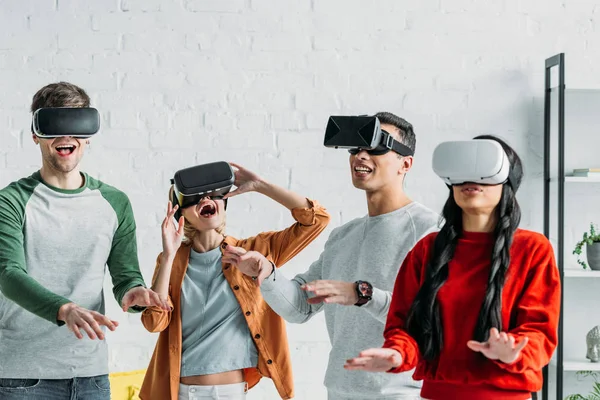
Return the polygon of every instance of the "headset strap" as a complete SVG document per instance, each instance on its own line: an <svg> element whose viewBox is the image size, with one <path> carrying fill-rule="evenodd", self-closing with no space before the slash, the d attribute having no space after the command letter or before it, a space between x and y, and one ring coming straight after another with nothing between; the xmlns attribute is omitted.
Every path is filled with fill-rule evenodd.
<svg viewBox="0 0 600 400"><path fill-rule="evenodd" d="M382 136L383 146L403 156L411 156L415 153L407 146L403 144L398 141L390 134L386 131L382 129Z"/></svg>

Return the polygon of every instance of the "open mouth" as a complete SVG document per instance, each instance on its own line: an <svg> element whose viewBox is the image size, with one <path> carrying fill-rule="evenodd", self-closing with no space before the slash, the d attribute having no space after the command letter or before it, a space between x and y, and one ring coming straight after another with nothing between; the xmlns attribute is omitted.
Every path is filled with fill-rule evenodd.
<svg viewBox="0 0 600 400"><path fill-rule="evenodd" d="M200 214L202 217L209 218L215 215L216 213L216 208L214 204L207 203L207 204L202 205L200 209Z"/></svg>
<svg viewBox="0 0 600 400"><path fill-rule="evenodd" d="M372 172L373 171L372 169L368 167L363 165L358 165L360 166L355 166L354 169L355 174L361 176L365 176Z"/></svg>
<svg viewBox="0 0 600 400"><path fill-rule="evenodd" d="M55 147L55 149L59 155L63 156L67 156L71 154L75 151L76 147L75 145L59 145Z"/></svg>

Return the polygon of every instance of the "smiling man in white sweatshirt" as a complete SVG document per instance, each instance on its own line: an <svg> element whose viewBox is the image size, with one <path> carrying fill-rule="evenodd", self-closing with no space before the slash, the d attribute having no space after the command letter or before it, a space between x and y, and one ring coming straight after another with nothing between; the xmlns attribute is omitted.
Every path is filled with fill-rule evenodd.
<svg viewBox="0 0 600 400"><path fill-rule="evenodd" d="M439 215L423 205L411 200L403 190L404 178L413 165L413 156L404 156L391 150L384 153L353 148L349 159L353 185L366 192L368 215L353 220L333 230L326 243L320 258L311 265L307 272L300 274L289 280L279 270L268 275L274 268L258 254L253 257L258 263L244 262L237 266L247 275L258 276L262 295L272 309L291 323L304 323L323 310L332 347L324 383L330 400L367 399L371 400L396 399L408 400L419 399L420 384L412 380L412 371L399 374L375 374L359 371L348 371L343 368L345 361L363 349L383 345L383 333L395 280L401 264L407 254L420 238L437 229ZM394 114L383 112L376 114L382 129L414 153L416 140L412 125Z"/></svg>

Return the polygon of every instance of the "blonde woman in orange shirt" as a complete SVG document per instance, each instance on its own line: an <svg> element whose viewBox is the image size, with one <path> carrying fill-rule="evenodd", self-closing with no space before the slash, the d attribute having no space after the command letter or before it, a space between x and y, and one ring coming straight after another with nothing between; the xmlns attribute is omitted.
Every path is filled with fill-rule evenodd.
<svg viewBox="0 0 600 400"><path fill-rule="evenodd" d="M282 400L294 397L292 369L284 320L275 313L262 298L259 286L260 282L295 256L313 241L328 225L330 217L324 208L316 202L266 181L233 162L236 191L215 191L186 200L173 186L169 198L180 199L184 206L178 219L179 206L169 203L162 227L163 250L157 258L152 288L169 302L170 311L155 307L148 308L142 315L143 325L151 332L161 332L141 389L140 398L144 400L215 399L244 399L248 389L256 385L263 376L271 378ZM284 230L265 232L241 240L225 234L226 205L229 198L247 192L261 193L287 208L296 222ZM254 278L242 274L235 265L256 260L256 253L260 253L260 273ZM196 166L192 179L211 174L211 165ZM245 254L233 260L224 251L229 245ZM173 216L180 221L178 229L174 223ZM201 184L210 183L210 175Z"/></svg>

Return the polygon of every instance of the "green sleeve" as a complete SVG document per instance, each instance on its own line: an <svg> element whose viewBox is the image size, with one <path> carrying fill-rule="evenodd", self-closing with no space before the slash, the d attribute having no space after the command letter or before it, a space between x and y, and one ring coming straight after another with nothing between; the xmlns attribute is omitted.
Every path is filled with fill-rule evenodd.
<svg viewBox="0 0 600 400"><path fill-rule="evenodd" d="M25 218L25 207L35 187L35 183L26 179L12 184L0 191L0 291L7 298L30 312L59 326L65 323L56 319L61 306L72 301L48 290L28 275L25 260L23 227Z"/></svg>
<svg viewBox="0 0 600 400"><path fill-rule="evenodd" d="M111 250L107 262L108 267L113 283L113 294L120 307L124 296L131 288L139 286L146 287L143 277L140 271L137 248L136 225L131 204L126 194L115 189L107 185L103 185L100 189L105 199L109 202L116 213L118 218L118 227L113 238ZM146 307L137 307L133 306L127 311L132 312L142 312Z"/></svg>

